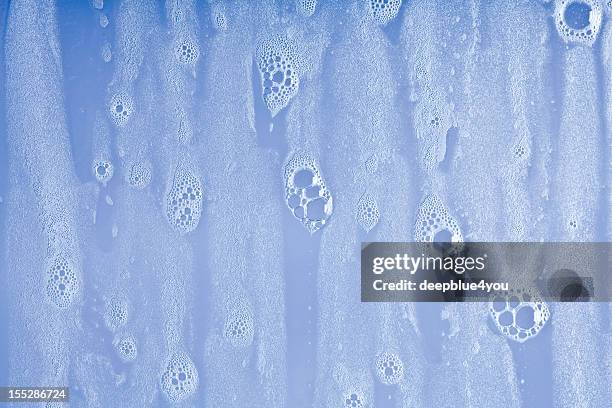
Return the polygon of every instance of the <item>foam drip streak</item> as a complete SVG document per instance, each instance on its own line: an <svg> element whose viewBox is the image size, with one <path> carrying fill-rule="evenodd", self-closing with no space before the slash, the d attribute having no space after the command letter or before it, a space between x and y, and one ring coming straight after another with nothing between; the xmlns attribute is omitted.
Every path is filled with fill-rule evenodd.
<svg viewBox="0 0 612 408"><path fill-rule="evenodd" d="M564 57L565 70L563 104L558 145L559 152L551 198L556 205L555 219L551 220L551 226L561 240L589 242L597 240L595 224L600 211L598 207L602 178L599 172L601 156L599 148L601 133L598 106L592 102L597 98L596 90L599 85L594 74L595 54L588 47L572 47L567 50ZM594 303L558 303L553 310L553 365L555 384L555 404L560 407L589 406L604 406L609 398L605 390L609 389L609 384L605 378L592 375L596 372L603 372L602 361L597 351L602 346L598 337L598 313ZM562 265L576 270L581 275L580 265L587 265L588 254L577 254L574 265Z"/></svg>
<svg viewBox="0 0 612 408"><path fill-rule="evenodd" d="M323 170L329 177L329 187L338 206L331 218L330 225L323 228L319 263L318 292L320 313L318 355L336 355L334 361L319 359L315 395L315 406L335 406L352 399L360 401L365 405L387 406L397 401L405 405L415 402L415 392L404 373L408 370L420 372L410 350L414 350L413 336L402 337L402 333L414 333L407 317L398 322L392 316L402 310L403 306L368 305L360 303L358 276L359 264L359 242L366 237L357 222L357 204L366 191L380 209L380 221L371 231L372 239L407 239L410 223L406 203L411 201L406 174L409 166L395 151L401 140L397 127L398 119L390 108L396 99L394 83L388 56L388 44L382 32L370 20L360 21L362 17L356 7L350 10L351 18L347 23L348 34L343 35L326 62L325 72L329 72L332 86L324 90L324 112L339 112L331 117L324 114L323 119L331 148L323 150L321 159ZM387 375L377 365L396 360L392 374ZM365 325L371 328L370 334L363 333L359 328ZM376 94L368 91L377 88ZM353 55L359 56L355 61Z"/></svg>
<svg viewBox="0 0 612 408"><path fill-rule="evenodd" d="M606 21L602 35L601 48L601 64L603 67L603 85L604 103L607 108L604 113L607 150L607 159L604 159L604 173L606 181L605 186L604 206L607 210L607 225L605 226L606 232L603 241L612 241L612 217L610 217L612 205L612 147L612 22ZM608 316L607 320L606 331L612 334L612 303L608 303L605 307L603 314ZM606 365L608 379L608 383L612 383L612 363ZM605 345L607 349L607 355L612 355L612 341L610 338ZM607 287L612 287L612 277L608 276ZM610 262L612 262L612 254L609 255Z"/></svg>
<svg viewBox="0 0 612 408"><path fill-rule="evenodd" d="M288 398L301 404L311 406L313 402L313 386L316 374L316 342L312 340L317 330L316 272L318 268L318 255L320 248L320 233L310 234L294 219L295 210L285 201L287 207L283 209L284 221L284 236L289 244L284 246L284 255L286 274L286 300L288 387ZM326 141L320 119L322 115L324 72L328 50L329 35L328 31L333 27L327 14L318 13L305 20L301 15L287 31L300 39L299 43L303 48L299 50L301 59L308 62L300 74L302 78L299 90L286 109L286 133L288 150L285 165L297 154L308 154L311 158L319 160L321 156L320 145ZM305 6L307 2L296 2L296 7ZM259 74L257 80L257 88L261 90ZM314 12L315 1L310 4ZM285 172L280 168L279 175ZM326 169L322 168L323 176Z"/></svg>
<svg viewBox="0 0 612 408"><path fill-rule="evenodd" d="M504 28L501 48L506 49L509 75L507 86L512 111L511 118L513 126L511 135L504 144L505 149L501 158L504 176L501 180L504 198L503 202L506 225L506 239L517 242L534 240L543 232L535 230L534 220L541 220L541 192L531 190L530 178L540 178L539 174L534 174L539 168L532 165L536 153L534 147L534 134L543 139L546 135L541 130L537 123L546 117L545 109L540 108L546 104L546 90L543 82L544 64L549 57L545 47L536 47L535 51L525 48L525 44L542 44L547 37L546 32L545 17L540 8L532 5L508 3L499 14L503 20L497 23ZM517 32L515 28L515 20L523 17L526 28Z"/></svg>
<svg viewBox="0 0 612 408"><path fill-rule="evenodd" d="M6 62L7 120L11 180L25 180L26 184L16 182L8 203L10 221L8 227L9 275L20 278L9 280L11 309L18 312L11 314L9 326L16 329L11 334L9 363L11 376L9 381L14 384L66 384L71 357L74 348L73 335L79 324L79 311L80 289L83 283L80 269L81 255L76 234L76 204L78 200L72 186L76 183L61 93L63 81L54 3L23 0L10 3L6 39ZM53 282L49 281L52 270L50 266L68 261L67 272L75 274L77 284L49 292Z"/></svg>
<svg viewBox="0 0 612 408"><path fill-rule="evenodd" d="M208 241L206 270L211 280L210 296L211 320L202 355L206 380L204 396L208 406L240 407L251 406L286 406L286 331L284 321L284 288L282 262L281 191L278 182L279 161L273 154L257 147L257 137L253 124L252 49L255 17L245 4L236 4L228 13L228 18L241 30L229 30L213 37L207 51L207 64L203 85L206 89L205 99L198 111L198 122L207 124L198 135L202 142L194 146L203 172L203 181L209 192L203 216L207 221L208 234L215 239Z"/></svg>
<svg viewBox="0 0 612 408"><path fill-rule="evenodd" d="M469 15L463 23L459 23L455 36L465 36L464 62L457 65L456 71L463 74L459 82L464 97L459 97L455 106L456 122L459 132L456 157L448 174L447 180L449 199L461 221L462 232L467 240L485 241L500 238L499 225L495 215L500 205L498 187L499 169L483 158L492 156L496 162L503 157L503 150L498 147L505 144L503 134L511 134L507 109L509 103L505 87L507 76L506 67L490 64L489 61L507 61L499 53L505 39L493 35L484 39L493 46L482 47L481 28L483 19L486 24L494 24L490 19L500 13L496 7L472 1ZM441 311L442 322L448 326L441 343L440 362L432 367L431 376L435 381L427 395L428 406L446 405L449 394L457 397L452 403L461 406L520 406L520 397L510 349L503 337L491 335L486 323L485 304L446 304ZM476 375L469 367L479 367L480 372ZM482 106L488 106L485 112L478 109Z"/></svg>

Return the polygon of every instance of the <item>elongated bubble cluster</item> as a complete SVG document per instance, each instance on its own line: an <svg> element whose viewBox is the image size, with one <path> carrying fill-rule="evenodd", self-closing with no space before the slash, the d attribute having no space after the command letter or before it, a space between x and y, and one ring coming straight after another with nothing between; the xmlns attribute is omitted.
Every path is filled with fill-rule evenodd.
<svg viewBox="0 0 612 408"><path fill-rule="evenodd" d="M215 4L212 9L211 17L213 26L217 32L222 32L227 31L228 27L228 23L225 8L220 4Z"/></svg>
<svg viewBox="0 0 612 408"><path fill-rule="evenodd" d="M59 254L51 260L47 268L46 279L46 294L49 301L59 308L62 309L68 308L72 303L79 289L79 284L77 275L74 264L71 260Z"/></svg>
<svg viewBox="0 0 612 408"><path fill-rule="evenodd" d="M115 331L125 325L127 321L128 317L128 305L127 301L118 297L114 296L106 300L105 307L104 318L107 326L111 331Z"/></svg>
<svg viewBox="0 0 612 408"><path fill-rule="evenodd" d="M299 85L297 52L295 46L286 39L277 35L261 42L257 48L256 56L258 69L261 77L263 93L263 99L272 115L274 116L287 106L289 102L297 93Z"/></svg>
<svg viewBox="0 0 612 408"><path fill-rule="evenodd" d="M368 193L364 193L359 200L356 211L357 211L357 220L359 225L367 232L368 232L374 228L378 222L380 217L380 212L377 203L375 199L372 195Z"/></svg>
<svg viewBox="0 0 612 408"><path fill-rule="evenodd" d="M235 308L228 314L224 328L224 336L234 347L247 347L253 342L254 328L253 315L251 310L247 305L242 305Z"/></svg>
<svg viewBox="0 0 612 408"><path fill-rule="evenodd" d="M313 233L320 229L328 222L333 210L333 202L331 194L326 187L317 165L315 161L309 155L302 153L298 153L286 164L284 173L285 185L285 195L286 203L295 218L299 220L306 228L309 232Z"/></svg>
<svg viewBox="0 0 612 408"><path fill-rule="evenodd" d="M174 178L166 199L166 216L171 226L177 231L181 233L187 233L193 231L197 226L200 220L203 194L202 185L198 178L187 169L180 166L175 171Z"/></svg>

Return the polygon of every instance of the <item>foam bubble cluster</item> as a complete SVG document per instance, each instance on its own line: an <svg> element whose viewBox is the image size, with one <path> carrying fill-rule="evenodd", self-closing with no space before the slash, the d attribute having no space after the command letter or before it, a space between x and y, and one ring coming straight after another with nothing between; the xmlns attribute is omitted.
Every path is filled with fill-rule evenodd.
<svg viewBox="0 0 612 408"><path fill-rule="evenodd" d="M135 360L137 356L137 348L136 341L133 336L129 335L122 338L117 342L115 346L118 354L121 359L126 362L130 362Z"/></svg>
<svg viewBox="0 0 612 408"><path fill-rule="evenodd" d="M344 408L361 408L365 407L365 397L362 392L358 391L353 391L344 395Z"/></svg>
<svg viewBox="0 0 612 408"><path fill-rule="evenodd" d="M128 175L128 181L129 185L137 189L142 189L146 188L149 184L151 180L152 176L152 165L148 160L133 163L130 167Z"/></svg>
<svg viewBox="0 0 612 408"><path fill-rule="evenodd" d="M197 177L185 168L179 166L175 173L172 185L167 195L166 202L166 213L168 221L174 229L181 233L187 233L193 231L197 226L199 222L201 214L203 191L201 183Z"/></svg>
<svg viewBox="0 0 612 408"><path fill-rule="evenodd" d="M129 118L133 111L133 102L131 97L127 93L121 92L112 96L109 105L109 111L112 119L115 124L119 127L124 126L128 122Z"/></svg>
<svg viewBox="0 0 612 408"><path fill-rule="evenodd" d="M557 0L555 4L554 17L558 33L565 42L581 43L590 46L594 43L601 26L602 18L602 8L598 0Z"/></svg>
<svg viewBox="0 0 612 408"><path fill-rule="evenodd" d="M379 379L383 384L390 385L397 384L403 379L404 371L403 363L400 358L400 357L393 353L383 352L378 357L375 365L376 373Z"/></svg>
<svg viewBox="0 0 612 408"><path fill-rule="evenodd" d="M228 24L226 15L225 10L223 6L219 4L215 4L212 10L211 19L212 17L212 24L216 31L221 32L227 31L228 27Z"/></svg>
<svg viewBox="0 0 612 408"><path fill-rule="evenodd" d="M437 195L431 194L424 199L418 211L414 229L414 239L418 242L437 242L441 241L452 242L463 242L463 238L458 224L455 219L451 216L445 206Z"/></svg>
<svg viewBox="0 0 612 408"><path fill-rule="evenodd" d="M254 328L253 315L249 307L245 306L237 307L228 314L224 328L224 336L234 347L247 347L253 342Z"/></svg>
<svg viewBox="0 0 612 408"><path fill-rule="evenodd" d="M528 157L529 157L530 151L529 146L523 143L519 143L515 145L514 146L512 150L513 154L516 159L522 159Z"/></svg>
<svg viewBox="0 0 612 408"><path fill-rule="evenodd" d="M171 357L166 366L161 376L161 388L164 393L170 402L179 402L184 400L194 393L198 386L198 374L194 364L186 353L182 352L178 352Z"/></svg>
<svg viewBox="0 0 612 408"><path fill-rule="evenodd" d="M299 85L297 52L295 46L283 37L277 35L261 42L258 47L256 52L257 64L261 76L263 91L263 98L273 117L287 106L291 98L297 94Z"/></svg>
<svg viewBox="0 0 612 408"><path fill-rule="evenodd" d="M73 301L79 289L79 285L76 271L73 262L64 256L58 255L52 259L47 268L46 281L46 294L49 301L59 308L64 309L69 307Z"/></svg>
<svg viewBox="0 0 612 408"><path fill-rule="evenodd" d="M517 290L513 289L509 291L498 295L490 302L489 310L495 324L502 334L515 341L522 343L538 334L550 317L550 313L547 305L532 289L522 290Z"/></svg>
<svg viewBox="0 0 612 408"><path fill-rule="evenodd" d="M359 225L367 232L368 232L374 228L378 222L380 217L380 212L377 203L375 199L372 195L368 193L364 193L359 200L357 206L357 220Z"/></svg>
<svg viewBox="0 0 612 408"><path fill-rule="evenodd" d="M105 306L105 314L104 316L105 322L109 330L114 331L126 324L128 317L128 305L126 301L117 297L113 297L108 299Z"/></svg>
<svg viewBox="0 0 612 408"><path fill-rule="evenodd" d="M186 65L192 65L196 63L199 57L199 48L196 42L188 38L185 38L176 45L175 52L176 56L179 62Z"/></svg>
<svg viewBox="0 0 612 408"><path fill-rule="evenodd" d="M98 181L104 185L108 183L113 176L114 170L113 166L111 162L107 160L98 160L93 162L92 166L92 170L94 175Z"/></svg>
<svg viewBox="0 0 612 408"><path fill-rule="evenodd" d="M296 0L296 7L299 12L303 15L307 17L309 17L313 15L315 11L317 4L317 0Z"/></svg>
<svg viewBox="0 0 612 408"><path fill-rule="evenodd" d="M284 173L285 185L285 196L287 205L296 219L298 219L306 228L309 232L313 233L320 229L328 222L333 210L333 202L331 194L326 187L317 165L315 161L308 154L298 153L286 164Z"/></svg>
<svg viewBox="0 0 612 408"><path fill-rule="evenodd" d="M379 25L383 26L396 17L402 4L402 0L368 0L370 10L374 19Z"/></svg>

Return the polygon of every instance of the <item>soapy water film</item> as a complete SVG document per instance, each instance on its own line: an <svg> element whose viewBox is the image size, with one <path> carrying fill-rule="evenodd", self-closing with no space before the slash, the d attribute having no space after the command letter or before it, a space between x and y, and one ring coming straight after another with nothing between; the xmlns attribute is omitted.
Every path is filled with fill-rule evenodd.
<svg viewBox="0 0 612 408"><path fill-rule="evenodd" d="M2 248L0 302L0 385L70 386L70 403L38 406L107 407L207 406L212 407L451 407L472 406L605 407L612 400L612 309L608 303L548 303L520 292L501 302L460 304L359 303L359 250L361 241L611 241L610 163L612 120L612 2L596 0L464 1L444 0L264 1L94 0L89 1L1 0L0 4L1 54L0 243Z"/></svg>

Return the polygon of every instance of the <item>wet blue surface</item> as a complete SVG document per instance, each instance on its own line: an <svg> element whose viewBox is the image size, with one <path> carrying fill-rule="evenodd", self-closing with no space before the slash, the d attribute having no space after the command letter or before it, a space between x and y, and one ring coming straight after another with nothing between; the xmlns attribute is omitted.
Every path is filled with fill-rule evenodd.
<svg viewBox="0 0 612 408"><path fill-rule="evenodd" d="M354 406L373 407L486 406L606 406L610 400L610 310L609 304L549 305L551 317L538 334L521 344L501 334L484 304L361 304L359 297L359 242L428 240L417 221L433 210L445 218L435 235L475 241L608 241L612 235L609 216L612 42L608 5L588 1L594 14L587 15L581 5L566 6L567 26L578 28L591 24L593 37L562 37L553 14L564 2L389 1L383 14L368 1L320 2L311 17L300 13L295 1L259 2L52 1L16 0L0 3L2 49L0 55L0 278L0 385L69 385L74 407L210 406L215 407ZM390 385L376 366L384 352L400 359L404 373ZM305 168L314 176L305 190L322 192L314 204L295 201L303 186L292 176ZM360 218L358 202L367 193L380 217L371 225ZM117 343L134 337L138 354L134 360L122 359ZM93 170L101 162L113 167L111 179L96 178ZM52 272L62 262L75 285ZM125 320L111 313L112 304L120 304Z"/></svg>

